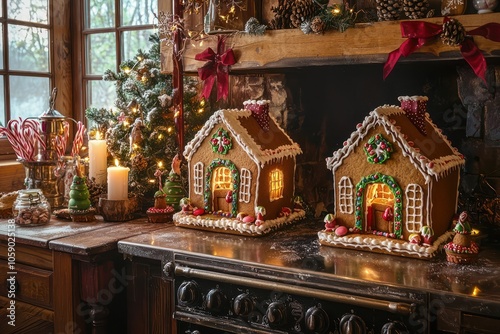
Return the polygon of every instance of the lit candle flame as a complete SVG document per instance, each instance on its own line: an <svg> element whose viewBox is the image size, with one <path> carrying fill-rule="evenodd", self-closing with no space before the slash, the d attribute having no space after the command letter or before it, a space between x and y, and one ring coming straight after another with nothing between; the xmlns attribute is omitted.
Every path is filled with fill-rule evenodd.
<svg viewBox="0 0 500 334"><path fill-rule="evenodd" d="M115 166L118 167L120 166L119 160L115 158Z"/></svg>
<svg viewBox="0 0 500 334"><path fill-rule="evenodd" d="M101 135L99 131L96 131L96 132L95 136L96 140L100 140L101 139Z"/></svg>

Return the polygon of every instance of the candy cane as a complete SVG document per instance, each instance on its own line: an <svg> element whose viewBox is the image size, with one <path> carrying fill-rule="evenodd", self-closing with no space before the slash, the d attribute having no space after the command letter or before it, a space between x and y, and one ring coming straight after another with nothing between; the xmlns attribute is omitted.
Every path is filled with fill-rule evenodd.
<svg viewBox="0 0 500 334"><path fill-rule="evenodd" d="M24 138L20 128L20 123L21 117L19 120L15 119L10 120L7 124L9 131L8 138L12 145L16 147L18 152L18 157L25 160L30 160L29 153L29 149L25 142Z"/></svg>
<svg viewBox="0 0 500 334"><path fill-rule="evenodd" d="M22 128L28 127L28 128L32 129L34 137L34 138L39 145L42 150L46 150L46 144L44 140L42 138L40 134L40 123L37 121L33 119L25 119L22 123Z"/></svg>
<svg viewBox="0 0 500 334"><path fill-rule="evenodd" d="M5 135L7 138L13 149L15 153L18 158L22 159L22 153L19 147L17 140L13 140L12 136L13 137L11 132L9 128L1 127L0 128L0 135Z"/></svg>
<svg viewBox="0 0 500 334"><path fill-rule="evenodd" d="M78 121L77 125L77 129L73 143L72 152L71 154L73 157L79 154L79 152L83 144L83 140L86 129L84 125L81 121Z"/></svg>

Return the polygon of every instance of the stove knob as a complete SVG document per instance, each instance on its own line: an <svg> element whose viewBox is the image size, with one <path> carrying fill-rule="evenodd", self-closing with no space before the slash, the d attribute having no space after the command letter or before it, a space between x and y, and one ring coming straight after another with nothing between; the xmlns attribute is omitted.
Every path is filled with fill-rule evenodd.
<svg viewBox="0 0 500 334"><path fill-rule="evenodd" d="M409 332L405 325L400 322L394 321L384 324L384 325L381 330L381 334L398 334L409 333Z"/></svg>
<svg viewBox="0 0 500 334"><path fill-rule="evenodd" d="M266 311L266 316L271 326L272 327L285 325L287 322L287 312L285 303L277 301L278 302L272 302L268 307Z"/></svg>
<svg viewBox="0 0 500 334"><path fill-rule="evenodd" d="M365 334L366 332L366 326L362 318L356 315L352 314L347 314L342 317L342 318L339 325L341 334Z"/></svg>
<svg viewBox="0 0 500 334"><path fill-rule="evenodd" d="M227 308L227 299L223 292L219 289L211 289L207 294L205 299L206 303L206 308L209 312L214 313L220 313L224 312Z"/></svg>
<svg viewBox="0 0 500 334"><path fill-rule="evenodd" d="M329 326L329 319L327 313L320 307L314 306L309 308L306 312L305 316L305 320L306 328L310 331L314 333L324 333L328 330Z"/></svg>
<svg viewBox="0 0 500 334"><path fill-rule="evenodd" d="M180 306L195 306L199 303L200 299L200 291L198 285L195 281L184 281L179 287L177 293L177 298Z"/></svg>
<svg viewBox="0 0 500 334"><path fill-rule="evenodd" d="M238 295L234 300L233 304L233 308L235 315L240 316L247 316L254 310L255 304L249 294L245 293Z"/></svg>

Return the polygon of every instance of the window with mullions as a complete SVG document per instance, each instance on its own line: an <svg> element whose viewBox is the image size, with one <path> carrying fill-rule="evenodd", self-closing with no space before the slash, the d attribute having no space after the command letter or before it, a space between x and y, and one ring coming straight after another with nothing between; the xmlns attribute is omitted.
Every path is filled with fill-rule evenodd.
<svg viewBox="0 0 500 334"><path fill-rule="evenodd" d="M83 95L84 110L89 107L104 108L112 108L116 99L115 84L111 81L103 81L102 76L106 70L119 71L119 66L123 61L133 59L139 49L146 51L150 49L149 36L155 32L154 27L155 16L158 12L158 0L83 0L84 6L84 26L82 30L84 50L84 71L83 82L84 86Z"/></svg>
<svg viewBox="0 0 500 334"><path fill-rule="evenodd" d="M0 121L4 126L11 119L22 117L36 117L43 113L48 107L49 98L53 79L52 66L51 31L53 27L51 17L49 0L8 0L0 2L0 32L2 36L0 44Z"/></svg>

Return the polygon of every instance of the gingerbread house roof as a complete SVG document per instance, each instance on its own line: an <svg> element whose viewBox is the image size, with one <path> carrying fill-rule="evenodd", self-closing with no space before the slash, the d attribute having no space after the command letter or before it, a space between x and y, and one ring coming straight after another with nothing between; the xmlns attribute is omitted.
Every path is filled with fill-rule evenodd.
<svg viewBox="0 0 500 334"><path fill-rule="evenodd" d="M219 124L224 124L234 140L240 145L254 162L262 167L266 164L278 161L287 157L294 157L302 152L298 144L294 142L278 124L274 118L270 116L269 127L268 131L262 130L250 111L245 109L227 109L217 111L209 118L203 127L199 130L195 136L186 146L184 152L185 158L189 161L200 146L205 138L210 134L213 128Z"/></svg>
<svg viewBox="0 0 500 334"><path fill-rule="evenodd" d="M424 125L427 133L423 134L418 129L409 119L406 115L404 110L397 106L384 105L375 109L366 116L363 122L357 125L357 130L352 133L349 139L344 142L342 148L334 152L332 157L326 159L327 167L334 172L343 162L343 161L365 137L370 129L378 125L382 125L388 135L392 137L393 142L397 143L403 154L424 176L428 183L432 177L438 178L444 176L452 170L461 166L465 163L464 157L451 143L438 127L432 121L429 114L425 112Z"/></svg>

